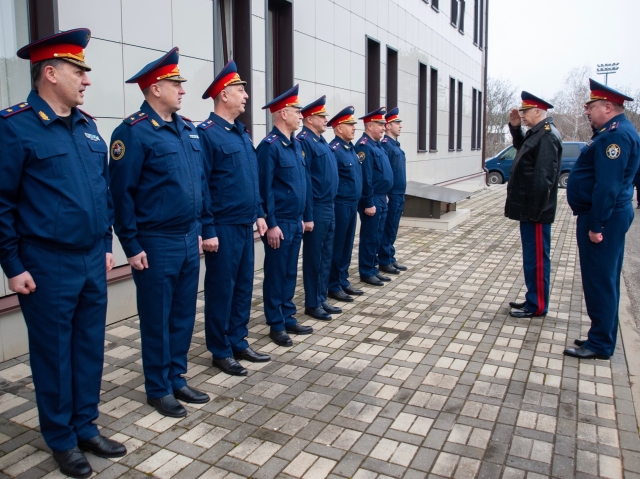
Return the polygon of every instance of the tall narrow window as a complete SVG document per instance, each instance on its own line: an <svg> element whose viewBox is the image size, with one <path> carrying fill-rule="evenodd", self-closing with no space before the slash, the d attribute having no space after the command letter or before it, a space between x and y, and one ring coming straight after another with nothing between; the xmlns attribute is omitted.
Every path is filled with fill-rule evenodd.
<svg viewBox="0 0 640 479"><path fill-rule="evenodd" d="M478 90L477 97L477 115L476 144L476 148L481 150L482 140L482 120L483 114L482 116L484 110L482 100L482 92Z"/></svg>
<svg viewBox="0 0 640 479"><path fill-rule="evenodd" d="M418 151L427 151L427 67L425 64L419 63L419 77L418 81L419 85L418 100Z"/></svg>
<svg viewBox="0 0 640 479"><path fill-rule="evenodd" d="M448 151L455 151L455 117L456 111L455 107L456 93L456 80L450 77L449 90L449 113L448 136Z"/></svg>
<svg viewBox="0 0 640 479"><path fill-rule="evenodd" d="M429 137L429 150L433 152L437 152L437 117L438 113L437 109L438 83L438 72L436 68L431 68L430 77L431 84L430 93L430 114Z"/></svg>
<svg viewBox="0 0 640 479"><path fill-rule="evenodd" d="M458 28L460 33L464 33L464 29L465 11L466 4L465 0L460 0L459 5L460 3L459 12L459 23Z"/></svg>
<svg viewBox="0 0 640 479"><path fill-rule="evenodd" d="M398 51L388 46L387 47L387 71L386 94L386 105L388 109L393 108L398 106L397 94L398 92Z"/></svg>
<svg viewBox="0 0 640 479"><path fill-rule="evenodd" d="M58 33L58 11L57 0L29 0L28 4L29 26L29 31L30 41L32 42L41 38Z"/></svg>
<svg viewBox="0 0 640 479"><path fill-rule="evenodd" d="M457 135L456 148L458 151L462 151L462 125L463 103L463 83L458 80L457 103Z"/></svg>
<svg viewBox="0 0 640 479"><path fill-rule="evenodd" d="M252 113L252 92L251 87L252 63L251 46L252 42L251 23L251 0L234 0L233 31L233 58L236 63L240 77L246 81L245 89L249 95L245 107L245 112L241 114L238 118L251 132L253 130Z"/></svg>
<svg viewBox="0 0 640 479"><path fill-rule="evenodd" d="M478 45L478 26L479 0L474 0L474 16L473 37L473 41L474 45Z"/></svg>
<svg viewBox="0 0 640 479"><path fill-rule="evenodd" d="M266 81L267 85L266 98L268 102L293 86L294 75L293 70L293 16L291 0L268 0L267 23L267 50ZM272 125L271 115L267 114L267 125L269 130Z"/></svg>
<svg viewBox="0 0 640 479"><path fill-rule="evenodd" d="M479 24L478 33L479 31L478 45L481 50L484 46L484 0L479 0Z"/></svg>
<svg viewBox="0 0 640 479"><path fill-rule="evenodd" d="M229 60L234 57L234 45L233 38L234 26L233 21L234 11L234 4L233 0L213 0L214 24L214 62L217 74Z"/></svg>
<svg viewBox="0 0 640 479"><path fill-rule="evenodd" d="M455 27L457 26L458 18L458 0L451 0L451 25Z"/></svg>
<svg viewBox="0 0 640 479"><path fill-rule="evenodd" d="M476 127L477 105L477 90L474 88L472 88L472 116L471 121L472 119L471 126L471 150L476 150Z"/></svg>
<svg viewBox="0 0 640 479"><path fill-rule="evenodd" d="M30 70L29 63L17 58L16 51L21 47L29 42L29 25L28 4L27 0L0 1L0 27L2 31L2 40L0 40L0 109L4 109L14 104L25 100L30 90Z"/></svg>
<svg viewBox="0 0 640 479"><path fill-rule="evenodd" d="M367 112L372 111L380 107L380 98L381 94L380 87L380 60L380 43L372 38L366 37L366 87L365 94L366 96Z"/></svg>
<svg viewBox="0 0 640 479"><path fill-rule="evenodd" d="M433 9L439 12L439 0L432 0L432 2L431 4Z"/></svg>

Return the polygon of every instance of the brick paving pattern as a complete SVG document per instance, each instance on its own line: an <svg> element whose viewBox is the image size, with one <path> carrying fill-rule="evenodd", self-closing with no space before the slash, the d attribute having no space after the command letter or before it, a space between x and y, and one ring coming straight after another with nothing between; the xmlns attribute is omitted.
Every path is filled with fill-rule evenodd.
<svg viewBox="0 0 640 479"><path fill-rule="evenodd" d="M640 443L624 353L620 342L612 361L581 361L561 355L576 337L584 337L589 324L582 298L574 224L561 190L557 220L552 231L552 286L548 317L520 321L508 316L508 301L524 298L518 223L503 218L504 187L494 187L477 193L459 207L471 209L473 218L449 233L402 227L396 246L400 260L411 268L382 288L369 287L329 323L314 321L299 313L298 320L315 328L314 335L294 337L294 348L281 348L270 342L262 311L262 273L256 276L249 340L254 348L272 354L273 362L247 365L249 377L230 377L209 366L211 355L205 348L202 300L199 304L189 362L188 383L208 392L213 400L205 405L187 405L187 418L164 418L145 403L138 322L135 318L108 326L99 423L102 433L126 444L129 455L112 461L87 455L99 478L132 477L235 479L239 477L321 479L326 477L363 479L432 478L640 478ZM0 364L0 477L63 477L40 436L28 355ZM303 310L303 293L300 275L295 302ZM357 278L356 257L350 273Z"/></svg>

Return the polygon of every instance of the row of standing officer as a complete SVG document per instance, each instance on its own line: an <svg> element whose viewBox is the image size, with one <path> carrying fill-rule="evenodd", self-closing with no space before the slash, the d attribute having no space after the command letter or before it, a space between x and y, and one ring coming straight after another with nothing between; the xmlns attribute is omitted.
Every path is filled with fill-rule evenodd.
<svg viewBox="0 0 640 479"><path fill-rule="evenodd" d="M78 109L89 83L84 55L91 31L79 28L36 41L20 50L18 55L31 61L35 88L28 101L0 112L0 132L3 137L0 191L0 262L20 300L27 324L42 434L64 472L75 477L87 477L92 471L82 449L107 458L126 455L125 447L100 435L95 425L103 360L104 329L106 314L106 273L115 265L111 251L112 222L132 268L140 319L143 365L148 403L165 415L179 418L187 414L180 402L205 403L210 397L186 384L187 356L193 330L199 270L199 246L205 250L207 273L205 281L207 346L213 353L213 364L232 374L247 374L236 360L269 361L269 356L252 351L246 340L253 276L253 222L265 242L265 312L274 342L291 345L287 333L308 334L312 328L297 324L292 301L307 194L308 177L300 143L294 136L301 115L295 87L266 105L274 116L274 129L254 152L248 132L236 118L244 111L247 95L231 61L202 96L214 98L215 112L197 127L178 113L184 92L176 47L126 81L139 85L145 99L139 111L127 117L113 133L107 169L107 148L97 130L94 118ZM338 133L333 150L353 138L350 106L334 118ZM341 271L337 278L339 291L357 294ZM353 145L343 145L353 158ZM353 243L353 234L341 243ZM343 262L346 255L344 246L339 259ZM357 195L343 191L343 198ZM363 158L350 170L357 171Z"/></svg>

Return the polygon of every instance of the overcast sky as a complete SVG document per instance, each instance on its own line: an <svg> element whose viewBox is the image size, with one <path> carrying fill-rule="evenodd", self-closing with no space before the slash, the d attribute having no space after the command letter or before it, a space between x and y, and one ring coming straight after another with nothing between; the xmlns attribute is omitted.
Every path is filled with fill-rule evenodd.
<svg viewBox="0 0 640 479"><path fill-rule="evenodd" d="M563 86L566 75L572 69L586 65L592 68L594 79L604 84L604 75L596 75L596 64L620 62L618 73L609 76L609 85L615 88L629 87L634 91L640 89L640 0L489 0L489 44L488 72L490 77L509 79L518 90L526 90L545 99L551 99Z"/></svg>

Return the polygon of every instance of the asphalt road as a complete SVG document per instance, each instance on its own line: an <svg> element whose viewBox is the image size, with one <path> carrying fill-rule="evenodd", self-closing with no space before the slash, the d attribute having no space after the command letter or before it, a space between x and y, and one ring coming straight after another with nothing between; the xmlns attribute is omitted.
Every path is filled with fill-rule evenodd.
<svg viewBox="0 0 640 479"><path fill-rule="evenodd" d="M625 255L623 266L623 276L627 289L630 300L631 311L635 320L636 326L640 330L640 209L635 209L635 217L629 231L626 236ZM634 206L638 205L634 197Z"/></svg>

